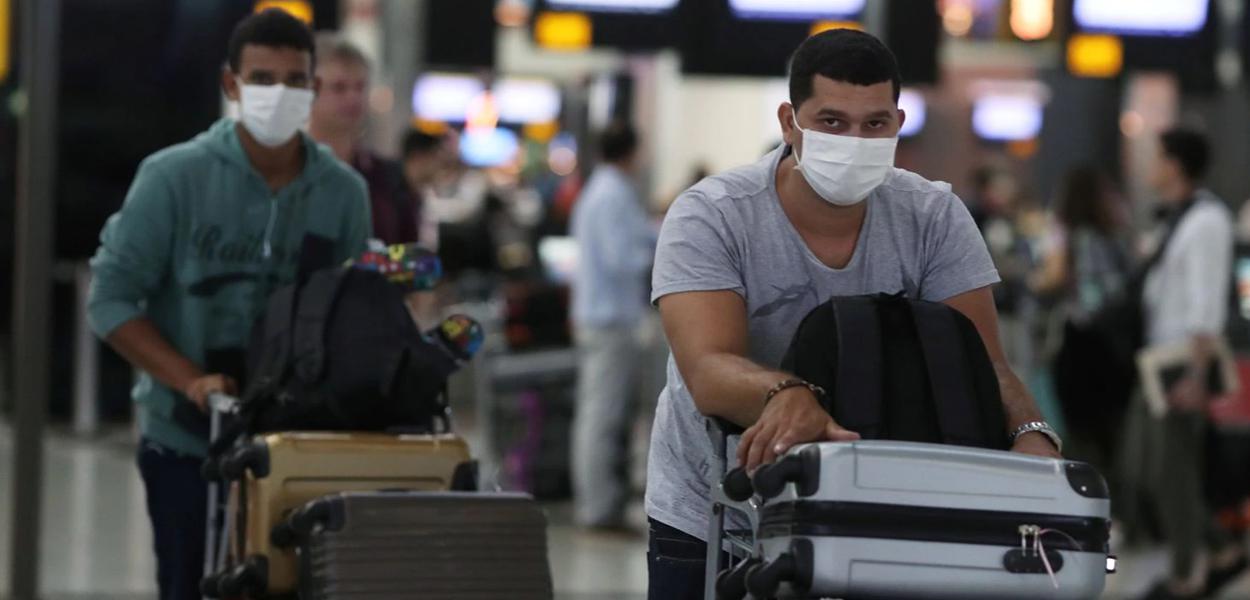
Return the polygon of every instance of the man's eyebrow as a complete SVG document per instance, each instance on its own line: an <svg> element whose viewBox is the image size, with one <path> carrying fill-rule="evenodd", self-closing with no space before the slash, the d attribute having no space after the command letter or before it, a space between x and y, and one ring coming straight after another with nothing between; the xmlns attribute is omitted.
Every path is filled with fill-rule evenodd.
<svg viewBox="0 0 1250 600"><path fill-rule="evenodd" d="M848 113L840 110L829 108L823 108L818 111L818 116L831 116L844 119L848 117Z"/></svg>

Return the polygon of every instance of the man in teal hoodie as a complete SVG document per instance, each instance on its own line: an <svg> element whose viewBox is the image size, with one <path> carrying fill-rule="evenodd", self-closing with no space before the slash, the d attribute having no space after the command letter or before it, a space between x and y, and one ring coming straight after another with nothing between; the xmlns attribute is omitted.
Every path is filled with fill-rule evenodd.
<svg viewBox="0 0 1250 600"><path fill-rule="evenodd" d="M306 238L320 240L325 260L344 261L365 249L371 223L364 180L298 129L307 118L316 87L312 32L285 12L271 10L251 16L236 27L229 43L229 67L223 70L222 86L229 99L240 102L240 120L222 119L194 139L156 153L142 163L121 209L106 223L92 267L94 276L88 308L91 327L142 373L133 393L143 437L138 459L153 528L161 600L198 598L204 551L206 489L198 470L208 442L201 425L210 393L236 393L238 385L228 366L213 365L215 356L239 356L271 290L294 280Z"/></svg>

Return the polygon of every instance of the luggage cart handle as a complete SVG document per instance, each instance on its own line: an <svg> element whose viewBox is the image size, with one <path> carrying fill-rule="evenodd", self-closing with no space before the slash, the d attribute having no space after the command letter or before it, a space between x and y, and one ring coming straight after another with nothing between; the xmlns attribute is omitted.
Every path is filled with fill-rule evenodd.
<svg viewBox="0 0 1250 600"><path fill-rule="evenodd" d="M213 393L208 396L208 404L210 408L214 413L231 414L238 414L240 402L237 397L221 393Z"/></svg>

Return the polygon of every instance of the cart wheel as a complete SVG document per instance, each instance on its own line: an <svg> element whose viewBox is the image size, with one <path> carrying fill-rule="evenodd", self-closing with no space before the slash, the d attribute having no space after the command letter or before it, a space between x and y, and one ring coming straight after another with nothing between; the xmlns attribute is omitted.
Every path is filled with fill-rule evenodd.
<svg viewBox="0 0 1250 600"><path fill-rule="evenodd" d="M251 556L242 564L217 577L217 587L218 597L229 597L252 596L261 594L268 588L268 560L261 556Z"/></svg>
<svg viewBox="0 0 1250 600"><path fill-rule="evenodd" d="M760 563L759 559L749 558L730 569L724 570L717 577L716 584L717 600L743 600L747 595L746 579L747 571Z"/></svg>

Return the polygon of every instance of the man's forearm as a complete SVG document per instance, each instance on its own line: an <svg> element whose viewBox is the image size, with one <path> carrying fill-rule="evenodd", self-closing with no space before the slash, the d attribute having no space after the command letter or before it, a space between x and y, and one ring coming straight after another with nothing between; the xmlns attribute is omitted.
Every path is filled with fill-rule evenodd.
<svg viewBox="0 0 1250 600"><path fill-rule="evenodd" d="M192 381L204 375L202 369L175 349L161 334L152 322L145 317L139 317L125 323L110 334L106 341L134 367L144 371L166 386L182 393Z"/></svg>
<svg viewBox="0 0 1250 600"><path fill-rule="evenodd" d="M1189 375L1199 381L1205 386L1211 363L1215 356L1217 343L1216 337L1209 334L1198 334L1191 337L1191 349L1192 355L1189 370Z"/></svg>
<svg viewBox="0 0 1250 600"><path fill-rule="evenodd" d="M708 355L700 360L692 377L686 382L697 407L703 414L723 418L743 427L749 427L757 421L764 408L764 398L770 388L790 376L784 373L760 366L746 358L728 353Z"/></svg>
<svg viewBox="0 0 1250 600"><path fill-rule="evenodd" d="M999 383L1006 420L1007 432L1012 432L1025 423L1042 420L1042 416L1033 399L1027 389L1019 378L1008 365L996 362L994 366Z"/></svg>

